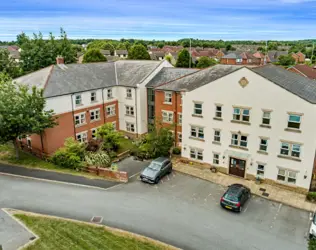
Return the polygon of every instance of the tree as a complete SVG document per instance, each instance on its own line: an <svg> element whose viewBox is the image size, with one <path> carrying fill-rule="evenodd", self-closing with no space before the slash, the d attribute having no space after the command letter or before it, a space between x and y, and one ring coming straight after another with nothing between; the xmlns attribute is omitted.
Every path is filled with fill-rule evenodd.
<svg viewBox="0 0 316 250"><path fill-rule="evenodd" d="M144 46L140 44L136 44L131 47L129 51L128 56L129 59L140 60L150 60L150 56L145 47L146 46Z"/></svg>
<svg viewBox="0 0 316 250"><path fill-rule="evenodd" d="M19 62L18 64L14 59L10 58L9 51L6 49L0 49L0 72L3 72L8 74L11 78L15 78L21 75L22 74L22 70L19 66Z"/></svg>
<svg viewBox="0 0 316 250"><path fill-rule="evenodd" d="M17 160L19 157L19 152L17 142L16 140L18 136L24 137L27 135L36 133L39 134L45 129L54 127L56 124L56 119L53 115L53 110L44 111L46 102L43 96L43 89L39 90L34 87L30 90L27 86L16 84L11 78L0 72L0 142L5 143L10 141L14 144Z"/></svg>
<svg viewBox="0 0 316 250"><path fill-rule="evenodd" d="M197 66L195 67L200 68L206 68L210 66L218 64L217 63L217 61L215 59L207 57L208 56L203 56L199 58L198 61Z"/></svg>
<svg viewBox="0 0 316 250"><path fill-rule="evenodd" d="M107 123L103 125L98 129L96 134L97 138L102 140L102 146L103 150L110 151L117 151L119 147L119 141L122 136L119 132L115 130L112 123Z"/></svg>
<svg viewBox="0 0 316 250"><path fill-rule="evenodd" d="M154 158L162 156L168 156L171 148L173 145L174 141L174 137L172 133L169 128L165 128L160 126L153 126L150 133L146 134L146 136L140 139L138 143L138 147L136 150L136 155L140 155L145 158Z"/></svg>
<svg viewBox="0 0 316 250"><path fill-rule="evenodd" d="M178 67L189 68L190 66L190 60L191 62L191 67L193 64L192 59L187 49L184 49L180 51L178 55L178 59L176 63L176 67Z"/></svg>
<svg viewBox="0 0 316 250"><path fill-rule="evenodd" d="M112 56L114 55L115 48L114 47L111 43L107 42L106 42L102 44L100 48L101 49L105 50L109 50Z"/></svg>
<svg viewBox="0 0 316 250"><path fill-rule="evenodd" d="M172 59L173 59L172 55L169 54L165 56L164 59L167 60L171 65L172 63Z"/></svg>
<svg viewBox="0 0 316 250"><path fill-rule="evenodd" d="M64 62L67 63L67 64L76 62L76 52L73 47L69 40L68 40L66 32L62 29L64 28L60 28L60 39L58 43L57 52L58 50L58 55L60 55L64 58ZM54 61L56 58L55 56Z"/></svg>
<svg viewBox="0 0 316 250"><path fill-rule="evenodd" d="M159 42L157 45L158 48L163 48L164 47L164 43L163 42Z"/></svg>
<svg viewBox="0 0 316 250"><path fill-rule="evenodd" d="M116 47L116 50L127 50L126 45L125 43L118 43Z"/></svg>
<svg viewBox="0 0 316 250"><path fill-rule="evenodd" d="M232 45L231 44L227 44L226 49L226 51L228 51L232 50Z"/></svg>
<svg viewBox="0 0 316 250"><path fill-rule="evenodd" d="M287 54L289 55L281 55L278 60L278 64L282 65L283 66L290 66L295 64L295 59L290 55L292 54Z"/></svg>
<svg viewBox="0 0 316 250"><path fill-rule="evenodd" d="M84 54L83 59L83 63L98 62L106 62L107 60L107 58L101 53L99 49L90 49Z"/></svg>

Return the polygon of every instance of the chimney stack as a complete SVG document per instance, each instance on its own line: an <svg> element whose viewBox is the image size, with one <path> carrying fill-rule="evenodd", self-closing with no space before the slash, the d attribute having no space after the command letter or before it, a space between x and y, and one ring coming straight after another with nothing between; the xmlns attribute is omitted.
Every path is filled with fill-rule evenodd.
<svg viewBox="0 0 316 250"><path fill-rule="evenodd" d="M57 65L60 64L64 64L64 58L61 56L57 56L56 61Z"/></svg>

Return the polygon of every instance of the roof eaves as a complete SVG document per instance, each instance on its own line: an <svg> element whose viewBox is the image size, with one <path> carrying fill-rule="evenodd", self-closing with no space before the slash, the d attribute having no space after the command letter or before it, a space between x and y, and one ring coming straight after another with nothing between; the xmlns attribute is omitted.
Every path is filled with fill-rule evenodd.
<svg viewBox="0 0 316 250"><path fill-rule="evenodd" d="M294 66L292 66L287 69L288 70L292 68L298 72L299 73L305 76L306 78L307 76L306 75Z"/></svg>
<svg viewBox="0 0 316 250"><path fill-rule="evenodd" d="M51 65L51 68L48 75L43 88L45 90L50 79L54 68L54 65Z"/></svg>

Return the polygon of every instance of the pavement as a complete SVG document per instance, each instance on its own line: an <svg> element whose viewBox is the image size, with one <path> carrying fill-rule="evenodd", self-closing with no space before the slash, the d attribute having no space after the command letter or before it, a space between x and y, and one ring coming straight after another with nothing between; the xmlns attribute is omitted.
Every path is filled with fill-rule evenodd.
<svg viewBox="0 0 316 250"><path fill-rule="evenodd" d="M90 221L93 216L103 216L103 224L140 234L188 250L210 249L265 250L281 249L294 250L307 249L307 241L310 213L257 196L253 196L245 206L242 213L235 213L222 209L218 203L226 188L211 182L175 172L163 178L158 185L151 185L143 183L135 179L126 184L116 186L106 190L22 178L11 176L0 176L0 207L6 207L85 221Z"/></svg>
<svg viewBox="0 0 316 250"><path fill-rule="evenodd" d="M51 171L21 167L17 166L2 164L1 162L0 167L0 173L2 173L33 178L48 180L53 181L69 183L81 185L90 186L101 188L109 188L122 183L119 182L111 181L99 179L92 179L82 176L67 174ZM118 162L118 166L119 170L128 172L128 176L133 176L138 173L150 163L144 161L144 162L135 161L130 157Z"/></svg>
<svg viewBox="0 0 316 250"><path fill-rule="evenodd" d="M22 246L23 246L29 242L34 235L27 230L15 220L5 212L1 209L0 210L0 244L3 248L3 250L15 250Z"/></svg>
<svg viewBox="0 0 316 250"><path fill-rule="evenodd" d="M287 190L274 186L262 183L261 184L257 184L253 181L246 180L241 178L231 176L220 173L213 173L208 169L199 167L199 166L185 164L178 161L174 161L173 167L176 171L196 177L222 185L226 187L235 183L242 184L250 188L252 193L258 196L271 200L283 203L284 204L311 212L316 212L316 204L310 202L306 200L306 195L302 194L292 191ZM264 196L263 193L269 194L268 196Z"/></svg>

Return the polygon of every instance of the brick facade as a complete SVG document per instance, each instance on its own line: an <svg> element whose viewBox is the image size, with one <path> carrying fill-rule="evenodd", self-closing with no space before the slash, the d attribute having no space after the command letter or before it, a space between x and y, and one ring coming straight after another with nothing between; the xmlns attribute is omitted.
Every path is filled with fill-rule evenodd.
<svg viewBox="0 0 316 250"><path fill-rule="evenodd" d="M156 90L155 93L155 115L156 121L160 126L160 124L164 127L168 127L174 133L175 137L175 145L179 146L181 143L179 140L179 136L182 132L182 126L179 122L179 115L182 115L182 108L181 93L177 92L174 92L166 91L172 93L172 101L170 104L165 102L165 91ZM163 117L162 115L163 111L168 111L173 113L173 122L167 123L163 121Z"/></svg>

